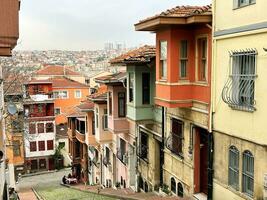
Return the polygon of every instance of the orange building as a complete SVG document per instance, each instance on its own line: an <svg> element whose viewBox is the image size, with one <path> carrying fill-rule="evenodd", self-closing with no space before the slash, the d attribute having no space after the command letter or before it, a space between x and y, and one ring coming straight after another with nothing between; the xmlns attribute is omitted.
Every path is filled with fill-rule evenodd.
<svg viewBox="0 0 267 200"><path fill-rule="evenodd" d="M76 81L70 79L65 77L59 77L57 78L52 78L53 88L53 94L55 101L55 107L56 123L57 125L67 123L67 118L66 116L69 110L76 106L80 104L80 102L86 99L86 98L89 94L89 86L86 85Z"/></svg>

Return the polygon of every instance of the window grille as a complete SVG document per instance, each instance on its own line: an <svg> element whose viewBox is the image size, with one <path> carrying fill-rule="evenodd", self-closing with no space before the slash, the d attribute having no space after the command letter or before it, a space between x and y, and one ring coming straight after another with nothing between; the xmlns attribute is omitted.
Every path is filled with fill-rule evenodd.
<svg viewBox="0 0 267 200"><path fill-rule="evenodd" d="M228 180L228 184L233 188L237 190L238 190L239 186L239 152L237 148L233 146L232 145L229 149L229 157Z"/></svg>
<svg viewBox="0 0 267 200"><path fill-rule="evenodd" d="M243 154L243 162L242 179L242 192L248 195L249 196L253 197L254 189L254 158L251 152L247 151L246 150Z"/></svg>
<svg viewBox="0 0 267 200"><path fill-rule="evenodd" d="M253 49L249 50L241 51L234 51L230 52L230 73L229 78L224 87L222 93L222 97L223 101L233 108L252 111L255 110L255 102L254 98L256 71L256 59L257 51Z"/></svg>
<svg viewBox="0 0 267 200"><path fill-rule="evenodd" d="M179 197L183 197L183 188L182 183L179 182L177 188L178 195Z"/></svg>
<svg viewBox="0 0 267 200"><path fill-rule="evenodd" d="M174 178L172 176L171 181L171 191L174 193L176 193L176 182Z"/></svg>

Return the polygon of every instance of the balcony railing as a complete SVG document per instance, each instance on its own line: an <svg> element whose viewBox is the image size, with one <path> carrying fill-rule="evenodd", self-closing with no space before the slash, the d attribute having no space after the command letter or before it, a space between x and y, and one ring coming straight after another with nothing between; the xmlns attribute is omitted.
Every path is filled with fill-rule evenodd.
<svg viewBox="0 0 267 200"><path fill-rule="evenodd" d="M103 158L103 163L106 167L111 164L110 161L110 159L106 157Z"/></svg>
<svg viewBox="0 0 267 200"><path fill-rule="evenodd" d="M120 149L116 151L118 152L116 153L117 157L122 163L126 165L128 163L128 159L126 153L124 152Z"/></svg>
<svg viewBox="0 0 267 200"><path fill-rule="evenodd" d="M183 144L182 145L183 141L183 137L180 136L176 134L172 133L167 137L166 142L166 148L170 150L173 153L178 156L183 158L182 148Z"/></svg>
<svg viewBox="0 0 267 200"><path fill-rule="evenodd" d="M255 81L256 75L254 74L247 75L237 74L233 74L235 75L231 75L224 87L222 93L222 97L223 101L229 105L229 106L237 109L246 110L255 110L255 106L254 93Z"/></svg>

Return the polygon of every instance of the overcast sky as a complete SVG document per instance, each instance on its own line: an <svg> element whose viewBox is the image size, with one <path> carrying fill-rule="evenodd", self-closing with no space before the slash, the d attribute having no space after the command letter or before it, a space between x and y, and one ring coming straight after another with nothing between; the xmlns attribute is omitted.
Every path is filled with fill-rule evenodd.
<svg viewBox="0 0 267 200"><path fill-rule="evenodd" d="M170 8L180 5L206 5L211 3L211 0L22 0L20 14L20 38L16 50L50 50L54 49L65 50L87 50L102 49L105 42L125 42L128 47L136 46L142 44L154 44L154 34L134 31L134 24L140 20L153 15Z"/></svg>

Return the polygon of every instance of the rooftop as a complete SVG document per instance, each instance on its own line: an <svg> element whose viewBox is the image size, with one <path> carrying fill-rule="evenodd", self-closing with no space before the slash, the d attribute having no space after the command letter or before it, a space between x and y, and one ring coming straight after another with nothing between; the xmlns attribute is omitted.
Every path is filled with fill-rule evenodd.
<svg viewBox="0 0 267 200"><path fill-rule="evenodd" d="M97 92L88 96L88 99L91 101L96 102L100 102L107 101L107 86L105 85L101 85Z"/></svg>
<svg viewBox="0 0 267 200"><path fill-rule="evenodd" d="M81 102L81 104L77 106L79 110L80 109L81 111L85 111L92 110L94 109L94 103L88 100Z"/></svg>
<svg viewBox="0 0 267 200"><path fill-rule="evenodd" d="M95 79L96 82L98 83L102 83L106 84L111 83L120 83L124 80L126 79L126 72L119 72L117 73L112 74L104 76L103 76L96 78Z"/></svg>
<svg viewBox="0 0 267 200"><path fill-rule="evenodd" d="M115 58L110 60L110 63L113 64L119 64L136 63L146 63L151 62L151 59L156 57L156 48L153 46L146 45L136 49L132 50Z"/></svg>
<svg viewBox="0 0 267 200"><path fill-rule="evenodd" d="M75 81L65 77L61 77L63 78L53 78L51 79L53 86L53 88L89 88L89 86L85 84L83 84L79 82Z"/></svg>
<svg viewBox="0 0 267 200"><path fill-rule="evenodd" d="M42 75L59 76L83 76L80 73L76 72L69 67L65 66L51 65L47 65L45 66L41 69L36 72L36 75Z"/></svg>
<svg viewBox="0 0 267 200"><path fill-rule="evenodd" d="M136 24L135 25L136 30L139 31L154 31L163 26L174 25L181 25L199 23L210 23L212 20L212 9L211 5L201 6L190 6L186 5L188 6L179 6L169 9L158 14L140 21Z"/></svg>

